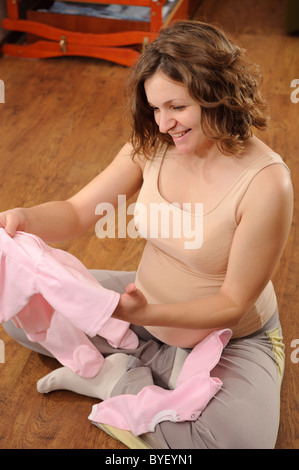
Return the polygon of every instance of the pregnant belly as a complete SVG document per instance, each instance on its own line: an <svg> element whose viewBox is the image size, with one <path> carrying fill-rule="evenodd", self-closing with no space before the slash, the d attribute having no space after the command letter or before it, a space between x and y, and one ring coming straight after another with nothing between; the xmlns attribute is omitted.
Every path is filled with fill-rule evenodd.
<svg viewBox="0 0 299 470"><path fill-rule="evenodd" d="M178 347L183 348L192 348L194 347L214 330L208 329L197 329L199 330L166 327L162 327L146 326L145 328L155 337L161 341L169 345Z"/></svg>

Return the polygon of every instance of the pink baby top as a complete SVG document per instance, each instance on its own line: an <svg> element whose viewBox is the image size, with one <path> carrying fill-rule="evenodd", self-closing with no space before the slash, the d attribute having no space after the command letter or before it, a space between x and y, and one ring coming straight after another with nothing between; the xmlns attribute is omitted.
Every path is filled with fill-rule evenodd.
<svg viewBox="0 0 299 470"><path fill-rule="evenodd" d="M16 325L24 330L30 340L39 342L47 349L63 364L71 368L77 373L85 377L92 377L98 372L103 362L103 357L86 336L102 335L113 347L133 348L138 346L138 338L129 328L129 323L114 318L110 318L119 301L120 294L101 286L80 261L68 252L50 247L36 236L19 231L12 239L4 230L0 228L0 319L1 323L12 319Z"/></svg>
<svg viewBox="0 0 299 470"><path fill-rule="evenodd" d="M108 424L121 429L132 431L135 436L154 431L157 424L163 421L179 422L196 420L209 402L222 386L222 382L216 377L211 377L211 371L219 362L223 349L231 338L232 331L228 329L213 331L192 350L185 361L174 390L167 390L155 385L146 386L136 395L125 394L113 397L93 406L89 419L94 422Z"/></svg>

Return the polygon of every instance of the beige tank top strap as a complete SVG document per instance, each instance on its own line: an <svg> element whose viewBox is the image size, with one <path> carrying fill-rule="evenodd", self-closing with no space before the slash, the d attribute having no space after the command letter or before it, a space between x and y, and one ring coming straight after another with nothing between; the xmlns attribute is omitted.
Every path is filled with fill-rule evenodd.
<svg viewBox="0 0 299 470"><path fill-rule="evenodd" d="M290 170L286 164L282 159L280 155L273 152L262 155L253 162L239 177L235 182L226 195L223 200L223 202L229 203L230 208L235 210L238 206L246 192L250 184L256 175L261 171L267 167L274 164L282 164L290 174Z"/></svg>

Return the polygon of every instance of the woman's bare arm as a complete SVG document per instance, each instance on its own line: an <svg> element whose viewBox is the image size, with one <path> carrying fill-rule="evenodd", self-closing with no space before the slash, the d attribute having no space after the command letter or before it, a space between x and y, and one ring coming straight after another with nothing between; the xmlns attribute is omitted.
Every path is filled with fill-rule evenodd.
<svg viewBox="0 0 299 470"><path fill-rule="evenodd" d="M79 235L96 223L99 218L95 213L97 205L102 202L106 202L111 204L116 208L118 201L118 195L122 194L129 198L139 189L142 183L142 170L140 165L132 161L130 144L126 144L107 168L76 194L65 201L52 201L29 208L17 208L0 213L0 227L4 228L12 237L18 229L19 230L35 234L46 241L51 242L61 241L71 239Z"/></svg>

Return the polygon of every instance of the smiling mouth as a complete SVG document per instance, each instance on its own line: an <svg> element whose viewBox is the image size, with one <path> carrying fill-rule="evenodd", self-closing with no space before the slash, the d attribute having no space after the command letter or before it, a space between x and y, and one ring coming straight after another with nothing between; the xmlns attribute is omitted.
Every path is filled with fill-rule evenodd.
<svg viewBox="0 0 299 470"><path fill-rule="evenodd" d="M177 133L172 133L171 136L172 138L177 139L182 137L188 133L191 129L189 129L183 132Z"/></svg>

